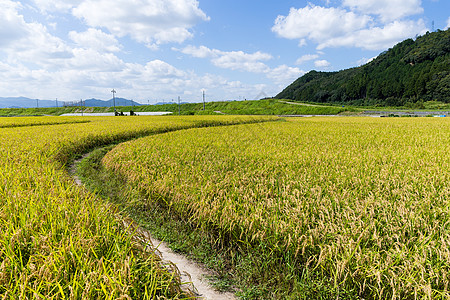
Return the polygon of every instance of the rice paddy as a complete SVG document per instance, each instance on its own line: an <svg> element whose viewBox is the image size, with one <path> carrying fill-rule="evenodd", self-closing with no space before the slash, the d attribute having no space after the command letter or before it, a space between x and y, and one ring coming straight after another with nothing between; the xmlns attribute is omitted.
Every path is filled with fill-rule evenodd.
<svg viewBox="0 0 450 300"><path fill-rule="evenodd" d="M260 257L275 258L275 262L262 261L241 278L241 290L264 287L267 292L253 298L306 298L305 290L315 298L414 299L445 299L449 297L450 235L450 156L448 152L450 143L450 121L446 118L340 118L308 118L290 119L286 122L275 122L186 130L151 136L121 144L108 153L102 161L108 169L126 178L128 185L146 197L139 201L157 202L201 229L212 233L220 239L231 257L251 255L253 249L258 249ZM232 269L239 273L239 261L231 261ZM291 269L289 276L276 272Z"/></svg>
<svg viewBox="0 0 450 300"><path fill-rule="evenodd" d="M75 157L96 147L119 142L147 135L189 128L264 121L268 118L240 117L205 117L186 118L166 117L108 118L26 118L0 119L0 295L3 299L187 299L192 295L181 290L176 270L162 261L154 252L151 246L140 243L132 228L125 226L121 216L114 206L84 189L75 185L66 168Z"/></svg>
<svg viewBox="0 0 450 300"><path fill-rule="evenodd" d="M450 156L448 152L450 141L450 124L447 118L296 118L281 122L263 122L277 119L262 117L204 116L200 117L72 118L26 118L0 119L0 295L6 299L156 299L189 299L193 294L182 290L177 270L156 255L151 245L144 245L116 205L75 184L65 168L78 156L96 147L120 143L103 158L104 167L127 180L128 195L140 197L125 199L131 205L160 205L168 214L183 218L190 228L211 234L216 254L225 253L228 260L223 267L234 276L242 297L247 299L282 298L446 299L450 297L448 289L450 258ZM143 210L150 220L154 210Z"/></svg>

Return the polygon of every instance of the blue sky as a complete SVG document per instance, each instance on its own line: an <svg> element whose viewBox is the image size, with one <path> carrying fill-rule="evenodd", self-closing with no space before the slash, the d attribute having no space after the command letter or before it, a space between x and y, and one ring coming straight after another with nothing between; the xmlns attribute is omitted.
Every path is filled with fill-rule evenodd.
<svg viewBox="0 0 450 300"><path fill-rule="evenodd" d="M67 101L91 98L109 99L113 88L117 91L116 95L143 103L152 103L174 99L180 96L183 101L200 102L204 89L208 101L236 99L254 99L265 95L274 96L298 77L311 70L333 71L361 65L406 38L413 38L433 29L447 29L450 25L450 0L318 0L312 1L272 0L230 0L226 1L210 0L32 0L23 1L0 0L0 97L23 96L33 98Z"/></svg>

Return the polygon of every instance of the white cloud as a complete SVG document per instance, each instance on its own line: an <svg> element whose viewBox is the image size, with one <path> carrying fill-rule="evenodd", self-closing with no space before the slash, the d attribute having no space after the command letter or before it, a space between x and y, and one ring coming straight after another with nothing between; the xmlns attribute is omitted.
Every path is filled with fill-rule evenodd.
<svg viewBox="0 0 450 300"><path fill-rule="evenodd" d="M112 95L108 92L114 87L122 97L143 100L184 95L186 101L201 100L201 93L196 93L205 87L209 90L208 97L212 100L218 100L241 95L254 96L256 90L261 90L261 85L244 83L236 80L231 81L219 75L208 74L200 76L193 71L184 71L162 60L157 59L142 63L124 61L115 54L122 48L115 36L97 28L91 28L83 32L70 31L67 35L67 42L51 34L45 25L33 22L27 22L19 12L33 8L23 7L14 1L0 0L0 41L2 46L0 50L0 81L7 84L0 84L0 95L21 95L43 99L53 99L57 98L61 101L72 101L86 96L106 99ZM226 52L204 47L191 48L192 55L207 57L216 65L225 68L261 73L264 77L270 68L262 62L273 58L269 54L260 52L248 53L241 51ZM69 6L58 5L64 2L52 1L57 11L71 11ZM48 8L42 7L41 10L50 12L51 4ZM162 37L156 37L163 41Z"/></svg>
<svg viewBox="0 0 450 300"><path fill-rule="evenodd" d="M50 34L44 25L37 23L27 23L19 12L22 7L13 1L1 0L0 5L0 39L1 43L0 54L3 58L0 62L0 82L8 83L0 86L0 95L32 95L37 98L68 100L80 99L84 94L104 99L109 96L108 90L113 87L126 93L126 97L145 97L145 94L166 93L182 94L192 88L206 87L202 84L203 78L199 78L195 73L185 72L161 60L153 60L144 64L124 62L113 53L121 48L115 37L100 30L91 28L84 32L71 32L67 35L77 44L73 48L64 41ZM219 89L228 85L228 81L222 78L217 84Z"/></svg>
<svg viewBox="0 0 450 300"><path fill-rule="evenodd" d="M22 16L18 14L17 10L20 8L20 4L12 1L5 0L0 2L0 12L1 16L0 21L0 43L3 48L8 46L16 41L29 36L30 30L29 26L25 22Z"/></svg>
<svg viewBox="0 0 450 300"><path fill-rule="evenodd" d="M129 35L138 42L146 44L149 48L156 49L161 44L176 42L180 43L192 37L193 33L189 30L200 21L206 21L210 19L199 7L199 2L196 0L133 0L135 1L121 0L112 1L106 0L33 0L34 4L43 12L70 12L76 17L85 21L89 26L97 28L106 28L111 33L119 37Z"/></svg>
<svg viewBox="0 0 450 300"><path fill-rule="evenodd" d="M193 46L188 46L183 49L179 50L183 53L199 58L209 58L214 65L221 68L258 73L264 73L270 68L261 61L272 60L272 55L258 51L250 54L242 51L230 51L228 52L215 49L210 49L204 46L197 47Z"/></svg>
<svg viewBox="0 0 450 300"><path fill-rule="evenodd" d="M206 58L217 57L226 52L223 52L215 49L211 49L202 45L202 46L197 47L190 45L180 50L175 48L172 48L172 50L179 51L183 52L182 53L190 55L197 58Z"/></svg>
<svg viewBox="0 0 450 300"><path fill-rule="evenodd" d="M450 27L450 16L447 21L447 26L446 24L445 30L449 29Z"/></svg>
<svg viewBox="0 0 450 300"><path fill-rule="evenodd" d="M148 62L143 69L142 74L143 75L153 80L157 78L182 78L186 76L186 73L163 61L159 60L155 60Z"/></svg>
<svg viewBox="0 0 450 300"><path fill-rule="evenodd" d="M298 9L291 8L288 16L278 16L272 29L272 31L285 38L292 39L302 39L307 38L316 42L322 42L334 37L343 35L351 31L365 28L372 19L367 16L361 16L343 9L337 8L327 8L316 6L309 4L307 7Z"/></svg>
<svg viewBox="0 0 450 300"><path fill-rule="evenodd" d="M316 59L320 56L316 54L306 54L297 59L295 63L296 65L300 65L308 61Z"/></svg>
<svg viewBox="0 0 450 300"><path fill-rule="evenodd" d="M74 7L80 4L83 0L69 0L71 1L63 0L33 0L33 1L38 8L43 12L56 12L58 11L63 12L67 12L69 11Z"/></svg>
<svg viewBox="0 0 450 300"><path fill-rule="evenodd" d="M423 9L421 6L421 0L344 0L343 5L360 12L366 14L374 15L378 15L382 22L389 22L400 19L404 17L416 14L422 13Z"/></svg>
<svg viewBox="0 0 450 300"><path fill-rule="evenodd" d="M380 16L383 21L396 17L406 16L421 11L420 4L415 0L404 0L411 5L410 10L406 9L401 12L390 12L393 8L400 9L402 1L394 0L383 0L379 3L392 3L384 6L377 5L378 1L372 0L357 1L353 0L343 0L345 4L358 12L348 11L341 8L325 8L310 4L302 9L291 8L288 16L278 16L271 30L280 36L289 39L299 39L300 45L305 44L305 39L315 42L318 50L330 47L355 47L370 50L384 50L407 38L426 32L426 27L422 18L416 21L408 20L397 20L383 23L376 22L370 15L358 13L368 11L373 7L378 7L371 13ZM389 7L385 12L384 7Z"/></svg>
<svg viewBox="0 0 450 300"><path fill-rule="evenodd" d="M64 61L64 68L72 70L86 70L104 72L119 72L125 67L125 63L115 55L111 53L103 53L99 52L94 49L88 49L78 48L72 50L73 57Z"/></svg>
<svg viewBox="0 0 450 300"><path fill-rule="evenodd" d="M424 34L426 31L426 27L422 19L418 21L395 21L382 27L374 27L351 32L345 35L329 39L320 43L317 48L322 49L329 47L356 47L371 50L380 50L392 47L400 41L418 34Z"/></svg>
<svg viewBox="0 0 450 300"><path fill-rule="evenodd" d="M260 51L250 54L240 51L234 51L228 52L210 48L203 46L198 47L192 46L188 46L181 50L173 48L173 50L180 51L185 54L200 58L208 58L217 67L250 72L265 74L267 78L276 84L281 88L283 85L287 85L305 73L304 71L296 67L290 67L286 65L282 65L272 68L262 62L273 58L270 54L264 53Z"/></svg>
<svg viewBox="0 0 450 300"><path fill-rule="evenodd" d="M73 59L65 61L66 65L57 70L48 70L44 68L36 69L23 65L0 63L0 81L9 83L6 85L0 85L0 94L7 95L32 95L37 98L46 99L53 99L57 97L62 101L79 99L86 95L106 99L110 96L109 92L113 86L124 97L138 99L147 99L152 96L171 95L180 95L187 91L198 90L212 81L216 84L209 88L225 89L230 82L222 78L217 77L206 83L205 78L180 70L162 60L154 60L145 64L125 63L111 53L104 55L96 53L92 50L78 49Z"/></svg>
<svg viewBox="0 0 450 300"><path fill-rule="evenodd" d="M70 31L69 34L70 39L74 41L79 47L94 49L98 51L115 52L120 51L121 47L118 41L113 35L107 34L100 30L92 28L89 28L87 31L79 33L80 32Z"/></svg>
<svg viewBox="0 0 450 300"><path fill-rule="evenodd" d="M282 65L275 68L271 69L267 72L266 76L270 79L281 88L283 88L287 86L287 85L291 83L299 77L305 74L306 72L298 68L294 67L290 67L286 65Z"/></svg>
<svg viewBox="0 0 450 300"><path fill-rule="evenodd" d="M298 46L301 47L308 45L307 44L307 43L306 39L300 39Z"/></svg>
<svg viewBox="0 0 450 300"><path fill-rule="evenodd" d="M30 63L49 68L57 68L65 60L73 57L72 49L67 46L65 42L58 38L49 34L44 26L37 24L31 24L29 27L30 31L28 37L22 39L13 45L7 50L9 60L15 60Z"/></svg>
<svg viewBox="0 0 450 300"><path fill-rule="evenodd" d="M181 43L194 35L188 30L198 22L209 20L205 13L198 7L199 3L195 0L136 0L134 1L122 0L111 1L107 0L85 0L80 4L72 9L74 16L84 20L90 27L102 27L106 28L113 34L120 37L129 35L138 42L144 43L151 47L161 44L173 42Z"/></svg>
<svg viewBox="0 0 450 300"><path fill-rule="evenodd" d="M332 64L326 60L318 60L314 62L315 67L320 68L325 68L330 66Z"/></svg>
<svg viewBox="0 0 450 300"><path fill-rule="evenodd" d="M17 11L22 7L13 1L4 0L0 4L0 11L2 15L0 19L0 41L2 45L0 49L0 53L4 53L8 62L13 63L25 62L41 66L52 67L56 66L63 60L72 57L71 49L66 45L64 41L50 34L44 25L37 23L27 23L22 16Z"/></svg>
<svg viewBox="0 0 450 300"><path fill-rule="evenodd" d="M223 68L235 70L242 70L250 72L259 73L265 72L268 68L266 64L262 63L261 60L267 60L272 58L269 54L263 53L259 51L251 54L245 53L242 51L234 51L230 52L225 52L224 54L212 59L212 63L216 66Z"/></svg>

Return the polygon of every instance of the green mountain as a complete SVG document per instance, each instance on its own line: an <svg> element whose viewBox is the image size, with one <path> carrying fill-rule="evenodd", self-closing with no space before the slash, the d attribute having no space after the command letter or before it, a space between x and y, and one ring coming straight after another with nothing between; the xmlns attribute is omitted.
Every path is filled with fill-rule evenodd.
<svg viewBox="0 0 450 300"><path fill-rule="evenodd" d="M392 48L380 54L377 58L362 66L335 72L322 72L312 71L299 78L277 95L277 99L291 99L297 101L323 103L338 103L355 105L406 106L416 107L427 101L438 101L450 104L450 29L446 30L428 33L415 39L408 39L398 44Z"/></svg>

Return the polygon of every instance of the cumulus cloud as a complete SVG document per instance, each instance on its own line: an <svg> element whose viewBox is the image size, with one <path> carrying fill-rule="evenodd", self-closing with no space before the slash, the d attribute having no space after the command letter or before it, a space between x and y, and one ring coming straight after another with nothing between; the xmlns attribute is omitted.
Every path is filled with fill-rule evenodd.
<svg viewBox="0 0 450 300"><path fill-rule="evenodd" d="M233 99L240 97L250 99L262 90L270 95L303 74L302 70L284 65L272 68L267 65L268 61L273 59L272 55L259 51L252 53L241 51L223 51L202 46L196 47L190 46L178 51L195 57L208 59L215 66L226 69L256 73L262 75L256 80L269 81L279 85L258 83L250 84L236 80L232 80L216 74L199 75L194 71L183 70L161 59L144 60L142 55L138 58L130 58L126 43L129 37L150 47L157 47L164 43L181 42L193 36L192 27L199 22L209 20L196 0L137 0L133 1L79 0L31 0L27 3L16 0L0 0L0 82L5 82L0 87L0 95L21 95L43 99L56 99L63 101L78 100L86 96L104 99L111 96L110 91L114 87L120 96L143 101L156 98L185 96L187 101L201 100L201 89L208 89L208 98L212 100ZM71 28L84 28L62 33L65 27L61 26L60 20L75 25ZM31 20L42 20L42 24Z"/></svg>
<svg viewBox="0 0 450 300"><path fill-rule="evenodd" d="M275 68L271 69L267 72L266 76L270 79L281 88L283 88L287 85L291 83L299 77L305 74L306 72L296 67L291 67L286 65L282 65Z"/></svg>
<svg viewBox="0 0 450 300"><path fill-rule="evenodd" d="M58 64L62 60L72 57L71 49L66 45L64 41L50 34L44 25L37 23L27 23L18 11L22 6L14 2L5 0L0 3L0 10L2 14L2 18L0 18L0 41L2 45L0 49L0 53L2 52L6 55L8 62L27 62L43 66L51 67Z"/></svg>
<svg viewBox="0 0 450 300"><path fill-rule="evenodd" d="M245 53L242 51L233 51L231 52L227 52L217 57L212 59L212 63L216 66L223 68L235 70L242 70L250 72L258 73L265 72L268 67L260 60L267 60L271 58L271 56L265 53L259 52L259 51L252 54Z"/></svg>
<svg viewBox="0 0 450 300"><path fill-rule="evenodd" d="M198 47L190 45L179 51L185 54L187 54L197 58L217 57L221 55L226 52L218 51L220 50L211 49L202 45ZM173 50L177 51L179 49L173 48Z"/></svg>
<svg viewBox="0 0 450 300"><path fill-rule="evenodd" d="M141 68L141 74L153 80L156 78L183 78L186 74L186 73L163 61L159 60L155 60L148 62L145 66Z"/></svg>
<svg viewBox="0 0 450 300"><path fill-rule="evenodd" d="M199 58L208 58L216 66L222 68L265 74L267 78L271 79L275 84L284 85L290 83L305 73L305 72L295 67L290 67L286 65L282 65L274 68L271 68L261 61L266 61L272 59L272 55L258 51L250 54L242 51L234 51L228 52L210 48L203 46L198 47L192 46L188 46L183 49L179 50L183 53Z"/></svg>
<svg viewBox="0 0 450 300"><path fill-rule="evenodd" d="M199 3L195 0L138 0L134 1L122 0L113 1L105 0L85 0L81 3L72 9L73 15L83 20L91 27L106 28L113 34L119 37L128 35L137 41L146 44L151 47L166 43L175 42L180 43L193 36L192 32L188 30L198 22L209 20L205 13L198 7Z"/></svg>
<svg viewBox="0 0 450 300"><path fill-rule="evenodd" d="M309 4L307 7L298 9L291 8L288 16L278 16L271 30L276 33L281 37L292 39L302 39L307 38L317 42L321 42L333 37L343 35L350 31L365 28L372 19L367 16L361 16L340 8L327 8L316 6Z"/></svg>
<svg viewBox="0 0 450 300"><path fill-rule="evenodd" d="M150 48L155 49L162 44L175 42L180 43L192 37L193 33L189 30L200 21L206 21L210 19L199 7L199 2L196 0L136 0L134 1L122 0L111 1L107 0L33 0L35 6L43 12L56 12L71 13L76 17L82 20L88 25L95 28L105 28L111 33L118 37L122 37L128 35L138 42L146 44Z"/></svg>
<svg viewBox="0 0 450 300"><path fill-rule="evenodd" d="M199 89L204 79L191 72L185 72L161 60L153 60L143 64L125 62L113 53L120 51L121 46L115 37L98 29L91 28L84 32L69 31L68 36L74 43L70 44L50 33L44 25L32 22L26 22L24 18L19 12L23 7L18 3L6 0L1 0L0 5L1 16L0 21L0 54L3 58L0 62L0 81L8 83L0 86L0 94L7 95L30 95L41 98L52 98L57 97L62 100L72 100L88 94L93 97L106 98L111 87L127 92L127 96L144 97L145 93L152 94L156 92L182 94L192 88ZM223 78L216 83L219 88L228 86L229 82Z"/></svg>
<svg viewBox="0 0 450 300"><path fill-rule="evenodd" d="M0 50L0 82L8 83L0 86L0 95L22 95L45 99L53 99L57 97L60 101L73 101L87 95L103 99L111 96L109 92L113 86L122 97L144 100L165 97L184 95L188 101L195 99L196 92L206 87L211 91L208 96L215 100L221 99L225 95L235 96L244 95L253 95L255 90L261 90L261 85L246 84L236 80L231 81L219 75L208 74L200 76L193 71L184 71L160 59L156 59L146 62L127 62L117 56L116 52L121 52L123 46L118 41L119 34L129 34L139 22L160 24L149 36L153 43L177 40L180 36L179 28L189 29L190 24L207 17L195 9L197 1L161 1L167 6L183 3L185 8L191 11L184 19L173 17L176 26L170 25L167 16L160 16L156 19L147 20L148 12L137 10L141 19L137 18L128 29L108 29L109 24L95 26L81 32L71 31L67 33L67 41L55 36L42 24L34 22L27 22L20 11L34 8L27 6L23 6L16 1L0 0L0 42L2 46ZM263 62L273 58L269 54L260 52L248 53L241 51L226 52L204 47L191 48L191 54L200 57L207 57L216 65L222 68L260 73L270 69ZM49 12L55 11L69 13L90 1L60 1L54 0L44 1L34 0L40 5L39 10ZM176 9L169 7L166 12L172 12ZM96 1L91 8L103 1ZM54 18L65 17L61 15ZM140 1L147 3L152 1Z"/></svg>
<svg viewBox="0 0 450 300"><path fill-rule="evenodd" d="M34 4L43 12L67 12L71 10L74 7L80 4L84 0L72 0L68 1L64 0L33 0Z"/></svg>
<svg viewBox="0 0 450 300"><path fill-rule="evenodd" d="M21 6L18 3L10 1L0 1L0 8L2 17L0 19L0 44L4 47L9 45L13 42L25 37L29 34L29 30L22 16L17 13L17 9Z"/></svg>
<svg viewBox="0 0 450 300"><path fill-rule="evenodd" d="M400 41L418 34L424 34L426 31L426 27L422 19L418 21L395 21L382 27L374 27L360 30L348 33L345 35L329 39L320 43L317 48L322 49L329 47L356 47L369 50L380 50L390 48Z"/></svg>
<svg viewBox="0 0 450 300"><path fill-rule="evenodd" d="M318 60L314 62L314 65L318 68L325 68L330 66L332 64L326 60Z"/></svg>
<svg viewBox="0 0 450 300"><path fill-rule="evenodd" d="M291 39L299 39L299 45L305 44L307 40L315 42L318 50L330 47L356 47L369 50L381 50L391 47L402 40L426 32L426 27L422 18L416 21L400 19L403 17L422 12L419 0L361 0L344 0L343 4L352 11L342 8L326 8L309 4L305 7L299 9L291 8L287 16L278 16L271 30L281 37ZM371 15L379 16L379 20L375 19Z"/></svg>
<svg viewBox="0 0 450 300"><path fill-rule="evenodd" d="M447 21L447 26L446 24L445 30L449 29L450 27L450 16Z"/></svg>
<svg viewBox="0 0 450 300"><path fill-rule="evenodd" d="M70 31L69 34L70 39L75 42L79 46L85 48L94 49L98 51L115 52L120 51L121 47L117 39L112 35L103 32L103 31L93 28L89 28L87 31L83 32Z"/></svg>
<svg viewBox="0 0 450 300"><path fill-rule="evenodd" d="M300 65L308 61L316 59L320 56L316 54L307 54L302 56L296 60L295 64Z"/></svg>
<svg viewBox="0 0 450 300"><path fill-rule="evenodd" d="M89 49L77 48L72 50L73 57L64 61L64 68L72 70L85 70L107 72L119 72L125 68L125 63L115 55L111 53L98 52L94 49Z"/></svg>
<svg viewBox="0 0 450 300"><path fill-rule="evenodd" d="M389 22L400 19L407 16L418 14L423 12L423 8L421 6L421 0L344 0L343 5L349 7L364 14L369 14L378 15L381 19L382 22Z"/></svg>
<svg viewBox="0 0 450 300"><path fill-rule="evenodd" d="M209 58L214 65L218 67L228 69L245 71L258 73L262 73L267 71L269 67L261 61L272 60L272 55L258 51L250 54L242 51L223 51L215 49L210 49L204 46L197 47L193 46L188 46L183 49L179 50L183 53L199 58Z"/></svg>
<svg viewBox="0 0 450 300"><path fill-rule="evenodd" d="M35 68L21 64L11 64L0 62L0 81L9 83L6 85L0 85L0 94L32 95L37 98L50 99L57 97L63 101L79 99L86 94L103 99L111 96L109 92L113 86L124 97L132 97L136 99L146 99L150 96L173 95L182 95L187 91L198 90L210 84L209 88L221 89L226 90L229 86L229 81L218 76L212 78L199 76L193 73L183 71L161 60L152 60L145 64L127 63L116 57L113 53L101 54L92 50L82 49L76 49L73 59L65 60L65 65L57 69Z"/></svg>

